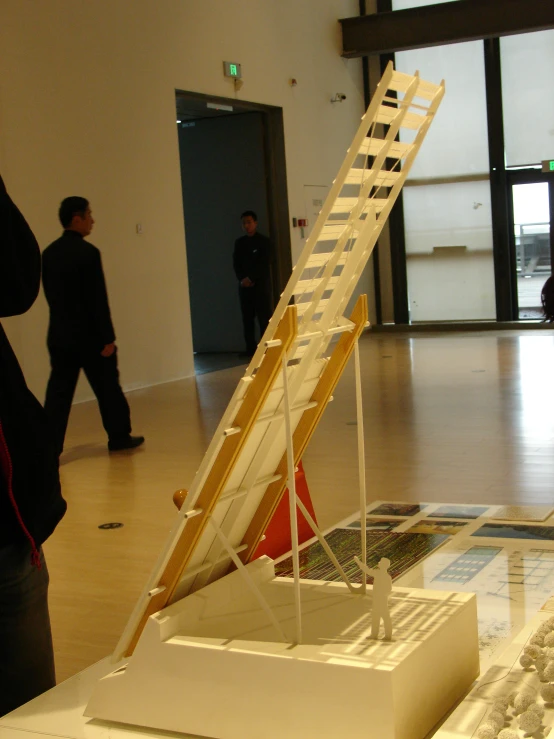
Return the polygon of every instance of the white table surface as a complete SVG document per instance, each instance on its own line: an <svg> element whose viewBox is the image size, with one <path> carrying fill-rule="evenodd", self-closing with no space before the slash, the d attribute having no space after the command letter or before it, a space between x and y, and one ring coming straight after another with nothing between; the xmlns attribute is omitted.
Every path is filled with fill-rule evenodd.
<svg viewBox="0 0 554 739"><path fill-rule="evenodd" d="M169 732L158 732L147 729L125 725L118 725L84 717L83 712L96 681L116 667L106 658L10 713L0 718L0 739L9 739L85 739L170 739L174 738L205 739L193 735Z"/></svg>

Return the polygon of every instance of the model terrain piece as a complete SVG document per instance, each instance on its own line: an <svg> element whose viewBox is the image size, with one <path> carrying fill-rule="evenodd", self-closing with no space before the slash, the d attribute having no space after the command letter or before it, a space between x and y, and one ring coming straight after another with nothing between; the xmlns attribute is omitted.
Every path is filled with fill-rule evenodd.
<svg viewBox="0 0 554 739"><path fill-rule="evenodd" d="M295 612L294 583L289 579L275 578L272 560L261 558L246 566L278 619L289 641L283 643L239 572L234 572L181 600L150 618L130 662L98 682L85 713L96 718L222 739L316 739L344 736L354 739L423 739L455 701L466 693L478 673L478 643L475 595L394 588L389 599L395 632L392 642L371 639L372 588L364 595L352 593L344 583L301 581L303 642L295 646Z"/></svg>

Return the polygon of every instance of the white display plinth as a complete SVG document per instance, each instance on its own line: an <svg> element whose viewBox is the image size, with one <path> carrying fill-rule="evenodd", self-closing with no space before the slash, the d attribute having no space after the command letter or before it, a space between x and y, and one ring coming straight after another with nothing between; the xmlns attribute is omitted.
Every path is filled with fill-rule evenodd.
<svg viewBox="0 0 554 739"><path fill-rule="evenodd" d="M422 739L460 697L464 696L479 673L476 601L474 594L395 588L390 598L394 630L393 642L371 641L371 587L365 595L352 594L344 584L302 580L302 645L283 644L239 572L234 572L150 617L129 664L98 681L85 713L90 717L223 739L302 739L329 737L396 739ZM247 566L291 642L295 632L293 583L287 579L275 578L272 560L263 557Z"/></svg>

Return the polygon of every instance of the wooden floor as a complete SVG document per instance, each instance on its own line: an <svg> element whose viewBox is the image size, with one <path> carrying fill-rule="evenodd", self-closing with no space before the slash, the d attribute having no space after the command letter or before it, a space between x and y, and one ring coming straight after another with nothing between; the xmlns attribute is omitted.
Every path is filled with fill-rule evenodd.
<svg viewBox="0 0 554 739"><path fill-rule="evenodd" d="M554 330L433 334L368 334L361 340L368 500L536 504L554 501ZM114 647L175 516L171 498L175 489L189 486L213 432L243 370L242 366L130 393L134 431L148 437L145 446L135 452L108 455L96 403L90 402L73 407L61 472L68 513L45 547L51 578L51 611L59 681L107 655ZM325 528L352 513L357 505L357 435L353 366L349 366L303 460L320 525ZM99 524L121 522L122 528L98 529Z"/></svg>

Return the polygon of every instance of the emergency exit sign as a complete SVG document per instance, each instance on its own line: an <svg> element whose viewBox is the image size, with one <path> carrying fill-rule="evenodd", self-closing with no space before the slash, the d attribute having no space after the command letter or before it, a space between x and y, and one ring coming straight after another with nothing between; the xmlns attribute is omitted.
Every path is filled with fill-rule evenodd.
<svg viewBox="0 0 554 739"><path fill-rule="evenodd" d="M543 160L542 163L542 171L545 172L554 172L554 160Z"/></svg>
<svg viewBox="0 0 554 739"><path fill-rule="evenodd" d="M231 62L224 62L224 75L227 77L231 77L236 79L240 79L242 75L241 74L241 66L239 63Z"/></svg>

